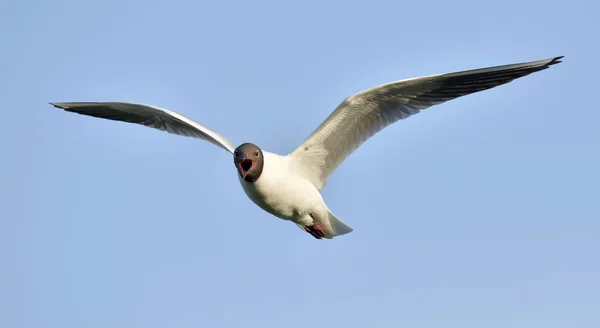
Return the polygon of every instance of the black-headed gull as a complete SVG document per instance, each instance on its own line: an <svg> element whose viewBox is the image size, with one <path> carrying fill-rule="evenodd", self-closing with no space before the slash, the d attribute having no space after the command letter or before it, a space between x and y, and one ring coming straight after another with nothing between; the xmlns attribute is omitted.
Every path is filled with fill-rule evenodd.
<svg viewBox="0 0 600 328"><path fill-rule="evenodd" d="M395 122L415 114L424 109L462 96L492 88L541 70L560 62L562 56L543 60L407 79L378 86L347 97L316 130L290 154L280 155L266 151L251 143L243 143L237 147L223 136L203 125L175 112L148 105L123 102L67 102L50 104L64 110L90 116L139 124L176 134L204 139L231 153L244 191L253 202L267 212L279 218L291 221L316 238L331 238L349 233L354 230L339 219L329 210L320 193L326 184L328 176L355 150L364 142L378 132Z"/></svg>

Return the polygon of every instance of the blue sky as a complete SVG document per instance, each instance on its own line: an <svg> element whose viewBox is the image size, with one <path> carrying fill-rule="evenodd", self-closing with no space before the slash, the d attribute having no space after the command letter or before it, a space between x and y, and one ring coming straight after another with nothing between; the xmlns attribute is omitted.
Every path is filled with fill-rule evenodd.
<svg viewBox="0 0 600 328"><path fill-rule="evenodd" d="M315 2L241 1L219 2L179 1L6 1L0 2L0 98L3 102L2 157L0 168L0 327L78 327L269 327L552 328L600 326L600 199L599 110L595 103L598 47L597 3L574 0L564 3L541 1ZM134 125L65 113L46 104L51 101L127 101L148 103L177 111L213 128L236 143L251 141L270 151L284 154L294 149L346 96L380 84L404 78L547 58L566 55L562 64L497 88L451 101L392 125L363 145L332 175L322 194L333 212L356 230L332 241L320 241L259 209L242 193L230 155L211 144Z"/></svg>

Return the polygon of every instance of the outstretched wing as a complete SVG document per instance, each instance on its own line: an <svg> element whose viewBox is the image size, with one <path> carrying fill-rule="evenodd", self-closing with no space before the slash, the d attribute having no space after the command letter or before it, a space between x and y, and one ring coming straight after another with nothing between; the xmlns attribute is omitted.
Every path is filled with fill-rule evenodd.
<svg viewBox="0 0 600 328"><path fill-rule="evenodd" d="M535 72L540 71L560 62L562 56L549 59L457 72L416 78L398 81L378 86L353 95L344 100L316 130L297 148L289 155L293 160L294 166L299 173L312 182L316 188L321 189L325 186L328 177L341 163L349 155L368 139L386 127L399 120L407 118L426 108L463 96L495 87Z"/></svg>
<svg viewBox="0 0 600 328"><path fill-rule="evenodd" d="M148 105L124 102L64 102L62 103L49 103L52 105L70 112L101 118L138 124L175 134L202 139L207 141L231 153L235 150L234 144L216 132L201 124L178 113L168 110Z"/></svg>

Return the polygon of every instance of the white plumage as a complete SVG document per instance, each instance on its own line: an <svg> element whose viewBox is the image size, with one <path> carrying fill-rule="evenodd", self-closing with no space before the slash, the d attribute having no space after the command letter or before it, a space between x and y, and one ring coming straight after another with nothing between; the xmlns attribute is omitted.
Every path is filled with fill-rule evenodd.
<svg viewBox="0 0 600 328"><path fill-rule="evenodd" d="M254 203L267 212L282 219L292 221L316 238L331 238L351 232L351 228L333 215L322 198L320 191L326 184L328 178L341 163L364 142L381 130L399 120L405 119L431 106L469 94L489 89L541 70L560 62L562 56L544 60L408 79L385 84L360 92L345 99L314 132L291 153L284 156L264 151L254 144L246 143L237 147L223 136L203 125L175 112L148 105L123 102L81 102L51 103L56 107L84 115L139 124L176 134L203 139L233 154L243 190Z"/></svg>

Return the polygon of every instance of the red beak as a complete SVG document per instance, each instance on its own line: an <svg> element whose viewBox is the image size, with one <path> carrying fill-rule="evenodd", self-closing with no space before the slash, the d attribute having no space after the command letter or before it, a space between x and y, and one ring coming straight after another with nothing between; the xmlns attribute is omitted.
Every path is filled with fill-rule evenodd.
<svg viewBox="0 0 600 328"><path fill-rule="evenodd" d="M239 162L239 166L242 172L243 177L244 179L248 171L252 166L253 165L253 161L250 159L245 158Z"/></svg>

